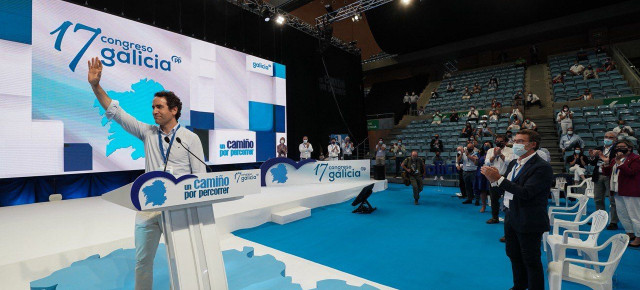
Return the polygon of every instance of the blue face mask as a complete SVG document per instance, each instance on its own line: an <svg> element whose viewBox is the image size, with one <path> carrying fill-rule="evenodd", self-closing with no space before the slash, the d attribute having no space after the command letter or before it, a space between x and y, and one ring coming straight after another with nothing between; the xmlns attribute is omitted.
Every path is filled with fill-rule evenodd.
<svg viewBox="0 0 640 290"><path fill-rule="evenodd" d="M611 146L613 144L613 140L609 139L604 139L604 145L609 146Z"/></svg>
<svg viewBox="0 0 640 290"><path fill-rule="evenodd" d="M518 157L522 156L522 155L526 154L527 150L525 149L525 145L523 144L513 144L513 147L512 147L514 155Z"/></svg>

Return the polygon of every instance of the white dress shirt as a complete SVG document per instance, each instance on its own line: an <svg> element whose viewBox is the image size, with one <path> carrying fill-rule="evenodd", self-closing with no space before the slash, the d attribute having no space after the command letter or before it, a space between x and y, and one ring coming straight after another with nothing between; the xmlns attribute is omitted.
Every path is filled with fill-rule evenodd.
<svg viewBox="0 0 640 290"><path fill-rule="evenodd" d="M338 158L340 151L340 147L336 144L332 144L328 145L328 157L331 158Z"/></svg>
<svg viewBox="0 0 640 290"><path fill-rule="evenodd" d="M489 161L494 157L494 149L489 149L485 158L485 165L490 166L496 167L501 175L504 175L508 167L508 165L513 159L513 152L512 148L504 146L506 147L502 149L502 155L504 155L504 161L502 158L496 157L493 162Z"/></svg>
<svg viewBox="0 0 640 290"><path fill-rule="evenodd" d="M300 158L303 159L307 159L311 158L311 152L313 152L313 148L311 144L309 143L301 143L299 146Z"/></svg>
<svg viewBox="0 0 640 290"><path fill-rule="evenodd" d="M512 169L506 176L509 181L513 181L518 175L521 171L521 170L524 166L531 158L537 154L538 153L534 153L527 157L521 160L517 160L517 162ZM505 190L503 203L505 207L509 208L509 204L510 202L513 198L513 194ZM505 177L503 175L499 180L491 184L492 186L496 187L500 185L504 181Z"/></svg>

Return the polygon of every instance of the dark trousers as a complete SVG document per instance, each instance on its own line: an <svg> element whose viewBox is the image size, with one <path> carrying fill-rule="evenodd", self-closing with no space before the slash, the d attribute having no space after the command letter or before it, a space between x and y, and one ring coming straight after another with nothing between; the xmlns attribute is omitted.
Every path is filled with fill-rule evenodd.
<svg viewBox="0 0 640 290"><path fill-rule="evenodd" d="M402 171L401 165L405 158L406 157L398 156L400 157L396 157L395 161L396 167L396 171L395 175L399 177Z"/></svg>
<svg viewBox="0 0 640 290"><path fill-rule="evenodd" d="M343 156L343 160L353 160L354 158L353 159L352 154L344 154Z"/></svg>
<svg viewBox="0 0 640 290"><path fill-rule="evenodd" d="M463 177L465 185L465 188L467 200L472 200L474 196L473 187L474 189L474 184L476 176L476 172L474 171L464 171L463 173Z"/></svg>
<svg viewBox="0 0 640 290"><path fill-rule="evenodd" d="M497 187L491 187L490 190L490 201L492 218L497 219L499 218L500 206L500 197L502 196L503 192Z"/></svg>
<svg viewBox="0 0 640 290"><path fill-rule="evenodd" d="M420 193L423 189L423 182L422 175L415 176L411 174L409 178L413 189L413 196L416 201L420 199Z"/></svg>
<svg viewBox="0 0 640 290"><path fill-rule="evenodd" d="M507 214L504 227L505 234L506 252L511 261L514 287L512 289L521 290L527 289L532 290L545 290L545 285L544 274L541 259L541 246L542 232L529 233L518 232L512 227Z"/></svg>
<svg viewBox="0 0 640 290"><path fill-rule="evenodd" d="M412 115L416 116L417 114L417 103L411 103L411 115Z"/></svg>
<svg viewBox="0 0 640 290"><path fill-rule="evenodd" d="M465 196L466 198L466 191L465 184L463 176L463 172L462 170L458 170L458 175L460 192L464 198Z"/></svg>

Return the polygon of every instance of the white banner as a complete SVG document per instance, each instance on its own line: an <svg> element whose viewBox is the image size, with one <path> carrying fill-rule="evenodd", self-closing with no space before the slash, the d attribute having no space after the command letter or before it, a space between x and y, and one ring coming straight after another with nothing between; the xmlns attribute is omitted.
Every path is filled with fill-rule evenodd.
<svg viewBox="0 0 640 290"><path fill-rule="evenodd" d="M274 67L273 66L273 62L264 59L249 55L247 55L246 58L246 69L249 71L255 72L263 74L270 76L273 76Z"/></svg>
<svg viewBox="0 0 640 290"><path fill-rule="evenodd" d="M245 130L214 130L209 132L209 159L215 164L221 164L244 163L256 162L256 132Z"/></svg>
<svg viewBox="0 0 640 290"><path fill-rule="evenodd" d="M264 186L275 186L292 185L322 183L320 184L333 183L337 183L357 181L365 181L370 180L370 164L369 160L318 161L313 160L299 163L287 158L275 158L265 162L266 166L261 168L264 175Z"/></svg>

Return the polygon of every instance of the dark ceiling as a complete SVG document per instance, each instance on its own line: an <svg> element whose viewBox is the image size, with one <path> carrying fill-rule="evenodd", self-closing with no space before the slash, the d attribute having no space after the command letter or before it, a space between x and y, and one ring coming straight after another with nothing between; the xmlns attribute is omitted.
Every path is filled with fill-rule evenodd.
<svg viewBox="0 0 640 290"><path fill-rule="evenodd" d="M415 0L408 6L403 6L399 0L368 11L366 14L371 30L379 46L387 53L403 54L492 33L532 24L623 2L630 2L617 0L591 1L569 0L538 0L534 1L512 0L486 0L482 1L460 0L450 1ZM639 5L640 1L633 1Z"/></svg>

